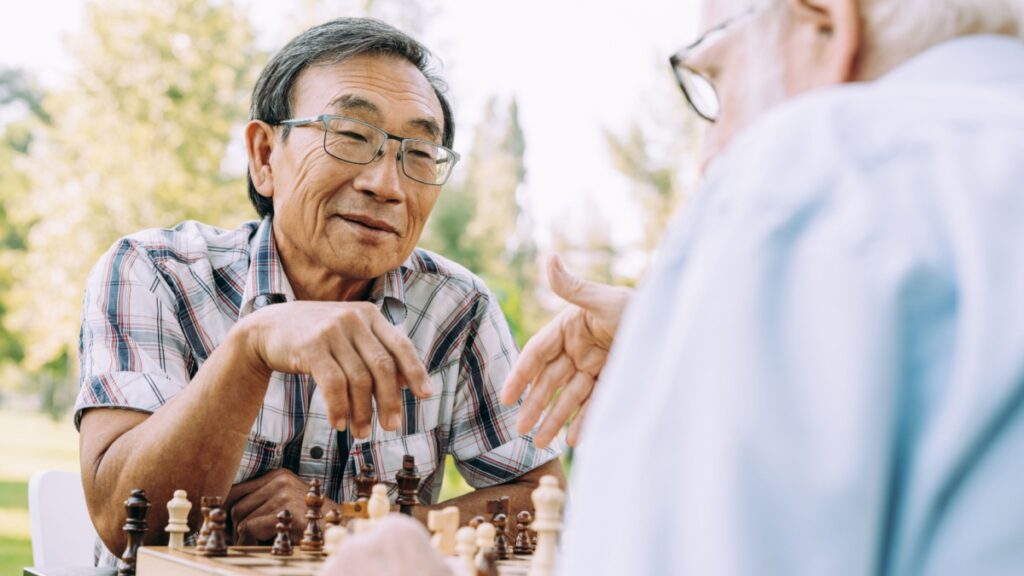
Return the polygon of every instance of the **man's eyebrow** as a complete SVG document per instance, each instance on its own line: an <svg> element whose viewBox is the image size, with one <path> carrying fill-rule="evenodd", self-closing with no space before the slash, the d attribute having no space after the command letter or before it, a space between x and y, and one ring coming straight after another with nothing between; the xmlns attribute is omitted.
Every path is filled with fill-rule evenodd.
<svg viewBox="0 0 1024 576"><path fill-rule="evenodd" d="M406 129L414 130L418 129L427 132L432 139L439 139L441 136L441 130L438 124L435 120L428 118L416 118L405 123Z"/></svg>
<svg viewBox="0 0 1024 576"><path fill-rule="evenodd" d="M374 120L379 121L381 117L381 112L379 107L374 103L358 95L347 94L335 98L330 104L331 107L340 112L352 112L359 111L364 112L372 116Z"/></svg>

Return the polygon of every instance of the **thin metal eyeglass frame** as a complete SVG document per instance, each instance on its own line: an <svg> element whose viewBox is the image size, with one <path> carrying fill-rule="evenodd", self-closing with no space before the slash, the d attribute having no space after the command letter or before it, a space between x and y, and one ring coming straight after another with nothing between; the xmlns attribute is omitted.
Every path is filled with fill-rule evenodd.
<svg viewBox="0 0 1024 576"><path fill-rule="evenodd" d="M323 147L325 153L331 157L344 162L359 165L368 165L382 157L388 140L396 140L399 144L399 158L403 174L412 180L426 185L441 186L445 184L450 177L455 166L461 158L457 152L446 147L421 138L405 137L394 135L378 127L360 120L341 115L324 114L313 117L290 119L281 121L276 124L294 127L321 124L324 132ZM357 123L385 136L379 148L367 162L358 162L338 157L329 151L327 145L327 136L332 133L328 126L331 119L341 119ZM439 182L426 182L410 175L405 167L405 142L419 142L435 147L448 153L451 157L450 166L443 180Z"/></svg>
<svg viewBox="0 0 1024 576"><path fill-rule="evenodd" d="M691 109L699 116L708 122L716 123L718 116L711 117L701 110L692 97L681 75L683 70L703 80L714 91L716 102L718 98L717 89L712 81L706 76L685 63L686 58L702 44L712 41L715 37L720 35L738 22L754 14L759 9L759 5L755 4L738 14L709 29L696 40L678 51L669 58L671 68L678 85Z"/></svg>

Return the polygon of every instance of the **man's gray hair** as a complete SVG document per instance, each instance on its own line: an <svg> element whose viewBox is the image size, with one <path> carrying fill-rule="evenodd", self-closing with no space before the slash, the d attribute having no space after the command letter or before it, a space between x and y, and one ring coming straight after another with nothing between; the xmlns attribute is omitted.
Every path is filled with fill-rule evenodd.
<svg viewBox="0 0 1024 576"><path fill-rule="evenodd" d="M994 34L1024 37L1024 0L862 0L862 15L865 27L864 34L866 43L865 58L861 63L861 76L867 79L877 78L926 49L957 37L974 34Z"/></svg>
<svg viewBox="0 0 1024 576"><path fill-rule="evenodd" d="M253 90L249 119L262 121L274 125L291 117L291 102L295 81L305 69L312 66L337 64L361 55L376 55L397 57L408 61L422 72L434 90L442 108L444 127L442 143L450 149L454 141L455 127L451 107L445 95L446 84L431 71L433 57L429 50L405 33L379 20L364 18L339 18L309 29L291 41L273 56L261 73ZM249 175L248 188L250 199L261 218L274 213L272 199L259 195ZM281 138L287 138L289 126L284 126Z"/></svg>

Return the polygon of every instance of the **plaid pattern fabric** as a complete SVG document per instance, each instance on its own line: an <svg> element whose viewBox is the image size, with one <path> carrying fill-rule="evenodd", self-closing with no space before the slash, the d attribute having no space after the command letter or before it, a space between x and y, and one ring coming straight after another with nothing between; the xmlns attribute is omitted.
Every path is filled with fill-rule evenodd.
<svg viewBox="0 0 1024 576"><path fill-rule="evenodd" d="M363 463L373 464L396 498L394 478L406 453L414 455L421 482L420 499L426 503L436 503L443 477L445 455L451 454L467 483L478 488L506 482L558 456L562 448L536 449L531 438L518 436L513 429L519 406L505 407L498 400L498 392L518 353L501 309L482 281L457 264L418 248L402 266L375 280L370 299L393 324L404 329L426 364L435 394L423 401L404 391L404 427L392 433L381 429L375 418L369 439L349 439L350 453L340 455L337 433L328 425L324 400L311 376L274 373L234 480L237 484L283 466L306 479L321 479L326 496L340 502L354 498L354 479ZM239 318L263 306L295 299L278 257L269 220L246 223L234 230L224 230L189 221L171 229L149 230L120 239L94 267L85 292L80 346L81 386L74 413L77 426L85 409L111 407L153 412L182 390Z"/></svg>

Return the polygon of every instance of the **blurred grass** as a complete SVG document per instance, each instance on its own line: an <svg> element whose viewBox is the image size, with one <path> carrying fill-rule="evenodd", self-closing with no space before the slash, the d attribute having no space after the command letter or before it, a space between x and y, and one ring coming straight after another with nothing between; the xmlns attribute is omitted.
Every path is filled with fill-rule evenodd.
<svg viewBox="0 0 1024 576"><path fill-rule="evenodd" d="M43 414L24 411L0 410L0 574L20 574L23 568L32 564L27 488L29 478L36 471L47 469L78 471L78 436L69 418L55 421Z"/></svg>

